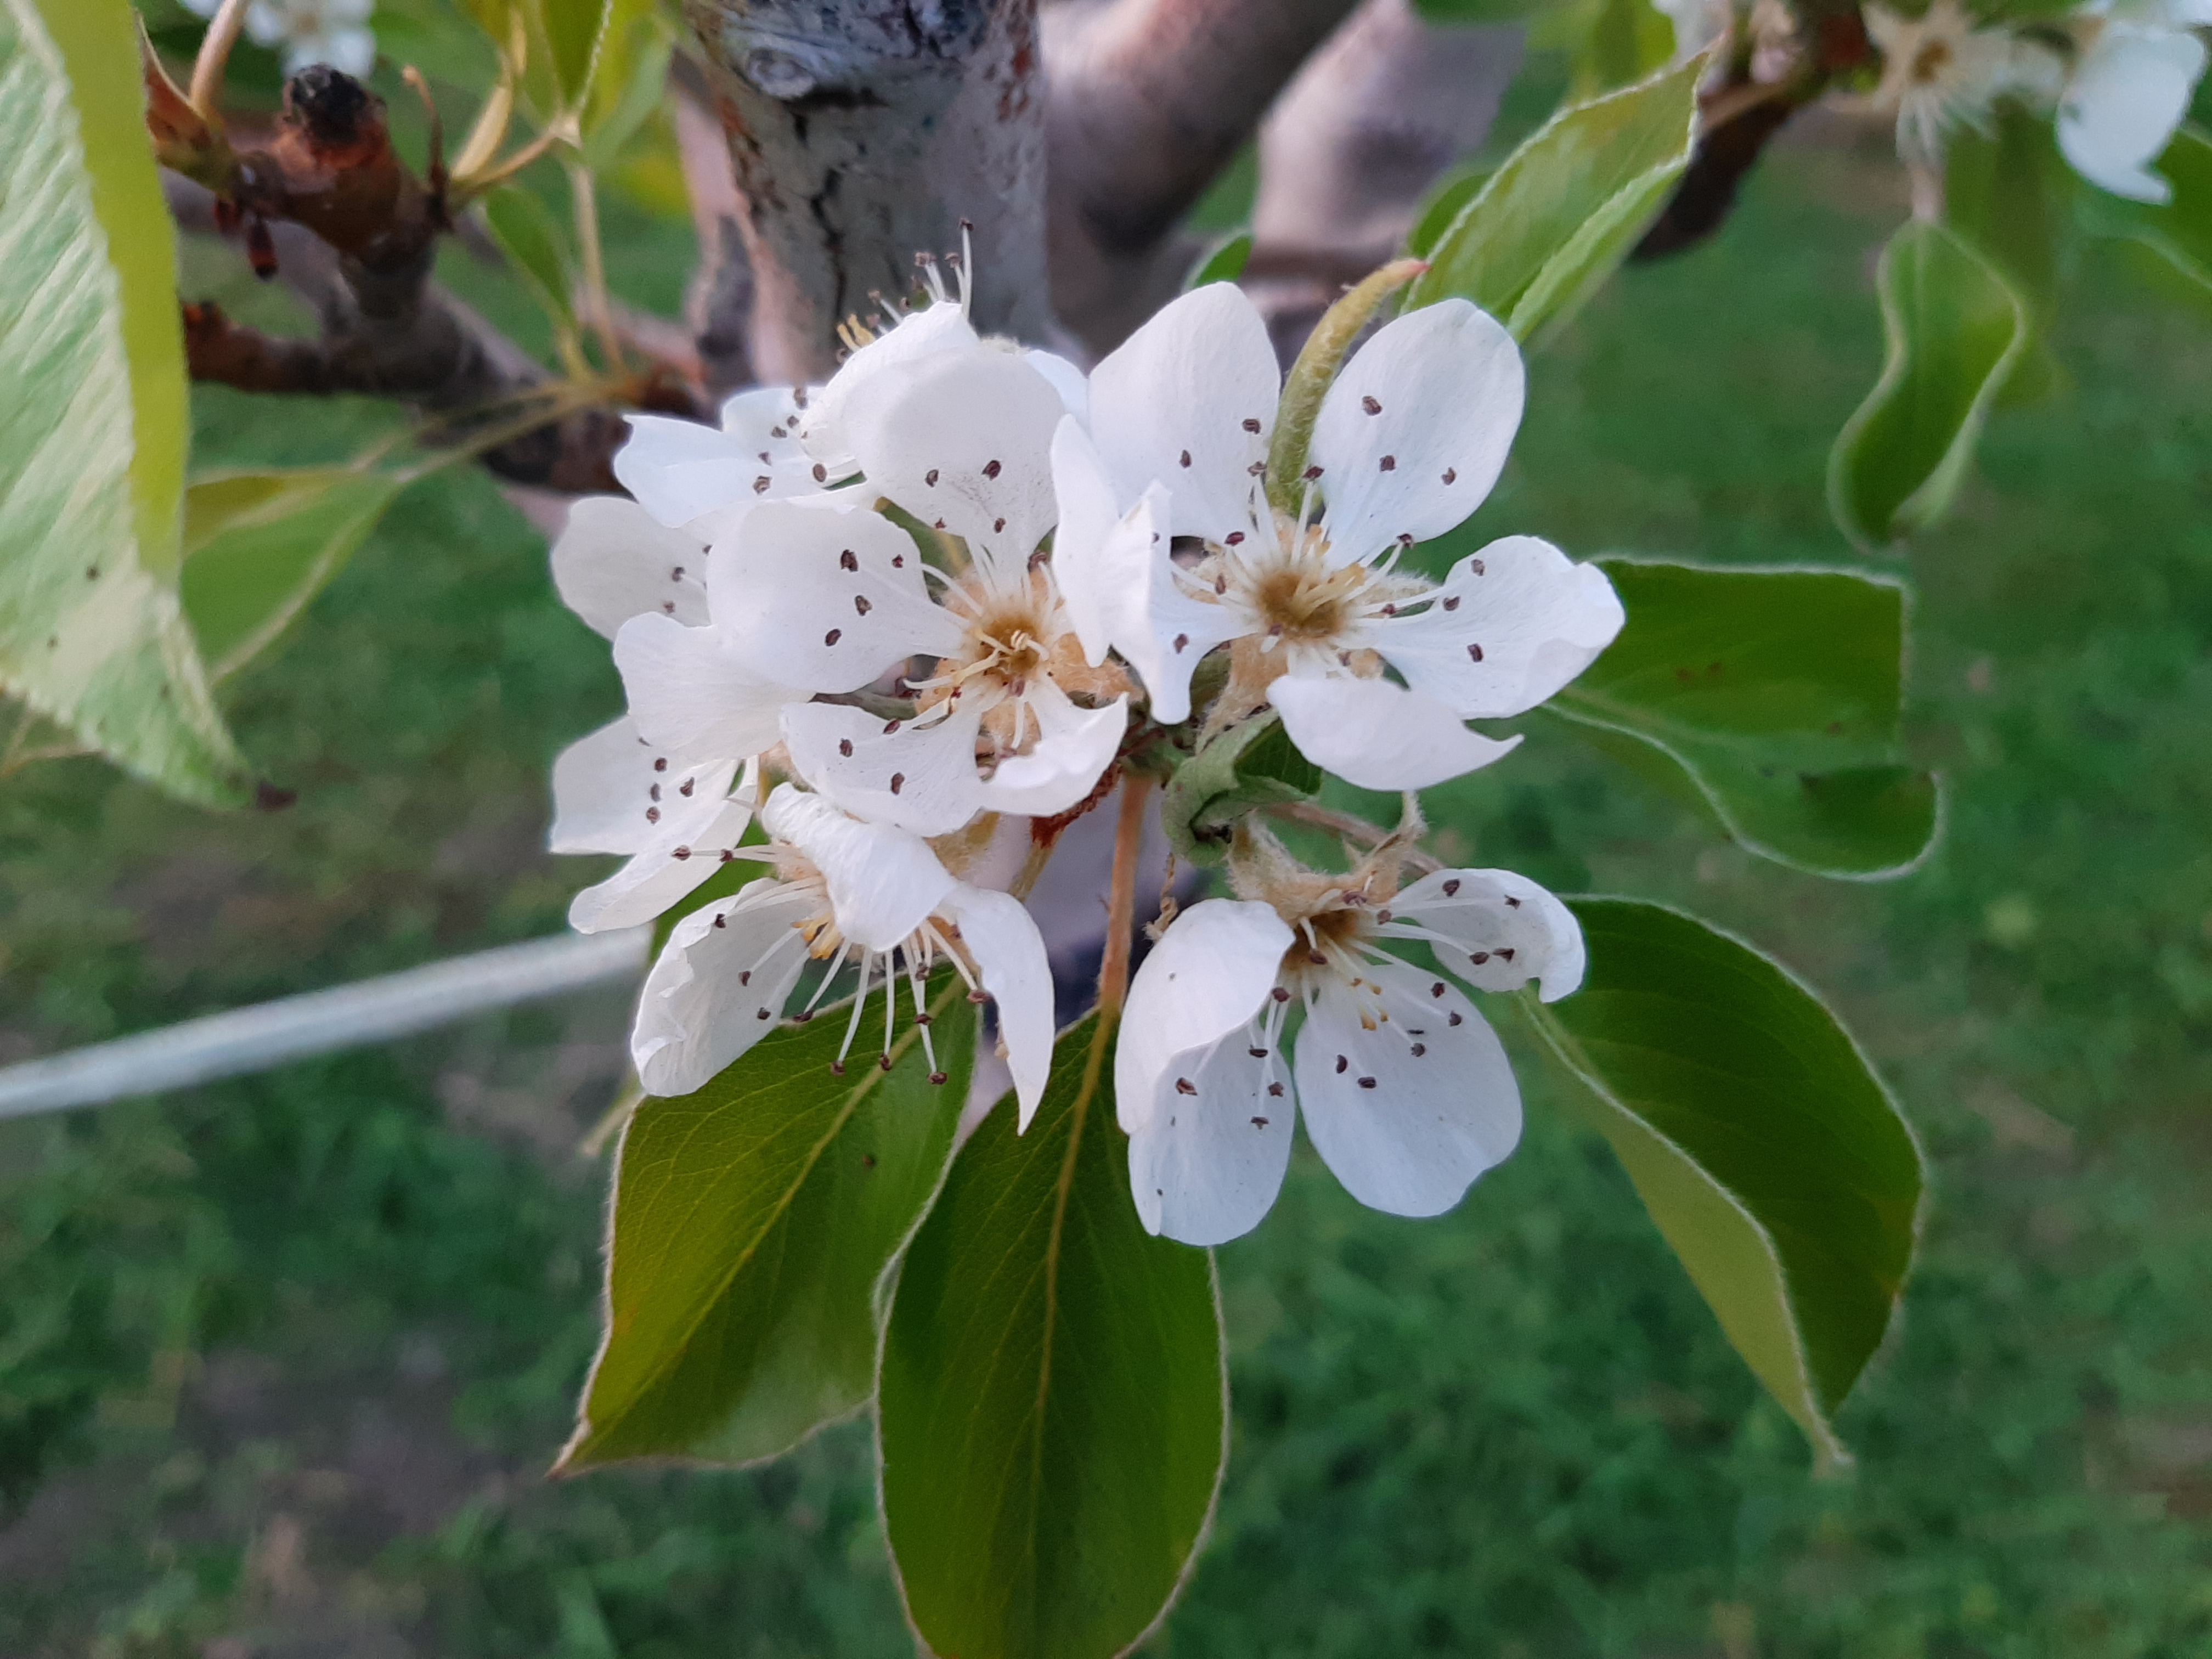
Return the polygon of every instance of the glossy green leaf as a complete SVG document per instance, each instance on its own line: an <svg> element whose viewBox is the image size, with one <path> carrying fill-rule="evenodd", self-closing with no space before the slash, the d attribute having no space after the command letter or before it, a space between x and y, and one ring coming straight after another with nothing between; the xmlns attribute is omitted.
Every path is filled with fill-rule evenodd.
<svg viewBox="0 0 2212 1659"><path fill-rule="evenodd" d="M885 1072L864 1034L843 1078L830 1070L847 1030L844 1007L777 1030L692 1096L643 1100L627 1125L619 1152L609 1254L608 1325L562 1469L651 1456L737 1464L774 1455L866 1403L872 1389L878 1329L878 1287L943 1177L972 1063L977 1018L960 981L947 972L931 987L932 1037L948 1081L933 1085L915 1022L904 1018Z"/></svg>
<svg viewBox="0 0 2212 1659"><path fill-rule="evenodd" d="M0 684L40 714L174 794L210 805L238 804L248 793L246 770L217 714L175 591L189 419L171 228L147 136L135 25L125 0L0 0Z"/></svg>
<svg viewBox="0 0 2212 1659"><path fill-rule="evenodd" d="M2023 301L1999 271L1959 236L1937 224L1914 222L1901 228L1884 249L1876 275L1887 343L1886 363L1876 386L1839 434L1831 457L1828 484L1831 509L1839 526L1859 545L1875 550L1934 521L1948 508L1964 476L1990 406L2030 338L2029 318Z"/></svg>
<svg viewBox="0 0 2212 1659"><path fill-rule="evenodd" d="M1636 86L1563 111L1522 145L1488 179L1433 244L1430 270L1413 284L1406 301L1409 308L1458 295L1502 319L1519 340L1563 325L1626 257L1689 161L1694 142L1697 83L1708 62L1703 56Z"/></svg>
<svg viewBox="0 0 2212 1659"><path fill-rule="evenodd" d="M1127 1652L1155 1628L1188 1574L1209 1517L1227 1453L1224 1346L1209 1255L1145 1233L1129 1193L1126 1139L1114 1122L1108 1038L1092 1015L1060 1037L1048 1090L1027 1133L1017 1135L1010 1103L1000 1103L963 1150L900 1269L883 1351L878 1405L885 1521L910 1619L929 1651L968 1659L1102 1659Z"/></svg>
<svg viewBox="0 0 2212 1659"><path fill-rule="evenodd" d="M1170 843L1178 856L1201 866L1218 865L1227 855L1231 828L1237 818L1258 806L1310 798L1322 787L1322 773L1295 748L1278 717L1271 712L1261 718L1244 721L1220 731L1176 772L1163 793L1160 814Z"/></svg>
<svg viewBox="0 0 2212 1659"><path fill-rule="evenodd" d="M535 191L521 184L508 184L487 193L481 205L489 233L536 301L560 328L572 332L576 325L572 301L575 285L568 231Z"/></svg>
<svg viewBox="0 0 2212 1659"><path fill-rule="evenodd" d="M356 551L405 483L396 476L356 468L320 468L264 472L225 473L195 480L186 495L184 539L186 559L179 580L183 604L213 680L222 681L270 645Z"/></svg>
<svg viewBox="0 0 2212 1659"><path fill-rule="evenodd" d="M1613 645L1545 709L1627 759L1652 758L1689 785L1730 835L1752 852L1810 873L1861 879L1902 875L1928 853L1939 828L1939 793L1933 776L1901 763L1898 751L1907 595L1899 583L1860 573L1809 569L1719 569L1615 559L1601 562L1623 602L1628 622Z"/></svg>
<svg viewBox="0 0 2212 1659"><path fill-rule="evenodd" d="M1622 1160L1657 1224L1744 1358L1830 1463L1846 1456L1832 1425L1832 1416L1884 1339L1911 1261L1923 1182L1919 1150L1889 1095L1848 1033L1811 991L1759 951L1681 913L1636 900L1592 898L1571 901L1589 945L1589 973L1580 991L1553 1005L1522 1000L1544 1041L1593 1096L1595 1121Z"/></svg>
<svg viewBox="0 0 2212 1659"><path fill-rule="evenodd" d="M1182 285L1185 291L1215 283L1235 281L1242 275L1249 261L1254 244L1253 236L1248 229L1225 237L1210 245L1205 252L1194 263Z"/></svg>
<svg viewBox="0 0 2212 1659"><path fill-rule="evenodd" d="M1668 15L1647 0L1596 0L1588 7L1589 21L1575 56L1572 86L1576 96L1587 98L1632 84L1658 70L1672 59L1675 31Z"/></svg>

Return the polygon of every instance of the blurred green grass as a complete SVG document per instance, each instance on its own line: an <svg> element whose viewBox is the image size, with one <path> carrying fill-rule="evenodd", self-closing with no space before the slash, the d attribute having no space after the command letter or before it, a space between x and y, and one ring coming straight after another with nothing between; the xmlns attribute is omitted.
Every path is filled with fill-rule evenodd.
<svg viewBox="0 0 2212 1659"><path fill-rule="evenodd" d="M1802 1444L1736 1362L1601 1146L1574 1132L1531 1055L1527 1144L1447 1219L1412 1224L1361 1212L1303 1154L1268 1224L1223 1252L1238 1413L1231 1478L1209 1553L1157 1650L1182 1656L1432 1654L2115 1659L2212 1652L2212 1151L2201 1057L2212 1030L2212 765L2202 736L2212 714L2212 337L2092 266L2079 272L2057 346L2075 382L2063 398L1999 416L1957 520L1917 550L1911 744L1951 780L1948 840L1929 866L1894 885L1827 885L1760 866L1602 761L1550 744L1437 795L1432 815L1462 852L1556 884L1669 898L1741 931L1829 990L1897 1087L1935 1169L1923 1255L1899 1328L1841 1419L1861 1461L1847 1481L1814 1484ZM874 1517L865 1431L848 1425L772 1468L542 1480L594 1338L603 1169L573 1152L619 1067L620 1000L584 999L173 1097L0 1127L0 1650L13 1655L890 1656L908 1651ZM249 673L232 704L248 753L301 800L282 814L212 818L76 761L15 779L0 801L0 1057L13 1058L554 928L585 867L539 851L549 757L620 702L605 648L554 601L539 541L482 476L461 474L410 493L278 659ZM1879 363L1869 257L1903 210L1881 160L1810 145L1779 150L1716 245L1619 280L1534 368L1528 425L1482 527L1539 532L1569 547L1751 562L1845 560L1820 501L1824 449ZM204 393L206 456L295 459L344 453L384 425L372 409L301 410ZM681 252L639 228L617 245L665 299ZM498 289L454 258L448 274L495 310Z"/></svg>

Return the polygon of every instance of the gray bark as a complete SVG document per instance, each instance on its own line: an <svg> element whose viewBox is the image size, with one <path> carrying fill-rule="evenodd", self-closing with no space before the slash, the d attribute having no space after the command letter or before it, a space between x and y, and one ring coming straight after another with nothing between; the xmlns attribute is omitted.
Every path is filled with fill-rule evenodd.
<svg viewBox="0 0 2212 1659"><path fill-rule="evenodd" d="M1245 285L1269 317L1279 348L1292 355L1321 313L1343 289L1400 251L1422 199L1451 165L1484 143L1523 54L1519 26L1438 26L1421 21L1407 0L1368 0L1306 64L1270 112L1260 132L1261 189L1254 216L1255 252Z"/></svg>
<svg viewBox="0 0 2212 1659"><path fill-rule="evenodd" d="M896 299L914 290L915 252L957 250L963 218L974 223L974 319L983 330L1042 340L1050 327L1044 228L1044 113L1034 0L689 0L690 18L704 48L745 212L741 229L753 287L749 345L752 369L766 381L817 380L835 367L839 322L878 312L873 295Z"/></svg>
<svg viewBox="0 0 2212 1659"><path fill-rule="evenodd" d="M1173 237L1179 222L1250 136L1279 92L1351 9L1352 0L1111 0L1111 3L1063 6L1049 15L1051 184L1050 221L1053 296L1060 320L1094 354L1109 349L1176 289L1185 257Z"/></svg>

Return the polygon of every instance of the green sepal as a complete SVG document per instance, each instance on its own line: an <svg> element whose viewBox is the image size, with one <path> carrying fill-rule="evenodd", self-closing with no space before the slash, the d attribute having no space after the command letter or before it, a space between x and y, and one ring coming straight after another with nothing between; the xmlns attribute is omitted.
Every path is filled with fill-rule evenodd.
<svg viewBox="0 0 2212 1659"><path fill-rule="evenodd" d="M1746 1362L1810 1439L1823 1466L1848 1461L1832 1419L1887 1333L1912 1259L1924 1178L1919 1148L1885 1087L1843 1025L1811 990L1755 948L1681 912L1627 898L1570 899L1583 929L1589 963L1581 989L1549 1006L1524 993L1519 1003L1547 1047L1585 1088L1592 1120L1621 1158L1654 1219Z"/></svg>
<svg viewBox="0 0 2212 1659"><path fill-rule="evenodd" d="M1215 866L1225 860L1236 820L1259 807L1312 798L1323 782L1322 771L1295 748L1275 712L1270 710L1220 731L1176 770L1163 792L1160 816L1171 848L1178 857L1198 866Z"/></svg>
<svg viewBox="0 0 2212 1659"><path fill-rule="evenodd" d="M960 979L946 970L930 985L931 1035L945 1082L932 1085L917 1024L905 1018L884 1070L872 1043L883 1028L871 1020L842 1078L830 1070L847 1030L847 1004L775 1031L695 1094L641 1101L625 1126L617 1162L608 1250L607 1330L580 1404L579 1425L558 1466L563 1473L640 1457L735 1464L770 1457L866 1404L872 1391L884 1278L943 1180L971 1070L978 1019Z"/></svg>

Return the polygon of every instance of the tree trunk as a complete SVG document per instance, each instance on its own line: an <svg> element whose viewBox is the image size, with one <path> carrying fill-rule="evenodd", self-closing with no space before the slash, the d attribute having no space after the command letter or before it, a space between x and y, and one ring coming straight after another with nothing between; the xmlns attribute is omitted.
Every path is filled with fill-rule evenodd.
<svg viewBox="0 0 2212 1659"><path fill-rule="evenodd" d="M877 295L895 302L915 289L915 253L958 249L963 220L973 222L974 319L981 329L1041 342L1051 326L1046 265L1044 112L1035 0L688 0L690 19L704 49L746 213L741 228L752 277L748 339L751 368L766 382L819 380L835 367L841 321L880 314Z"/></svg>

